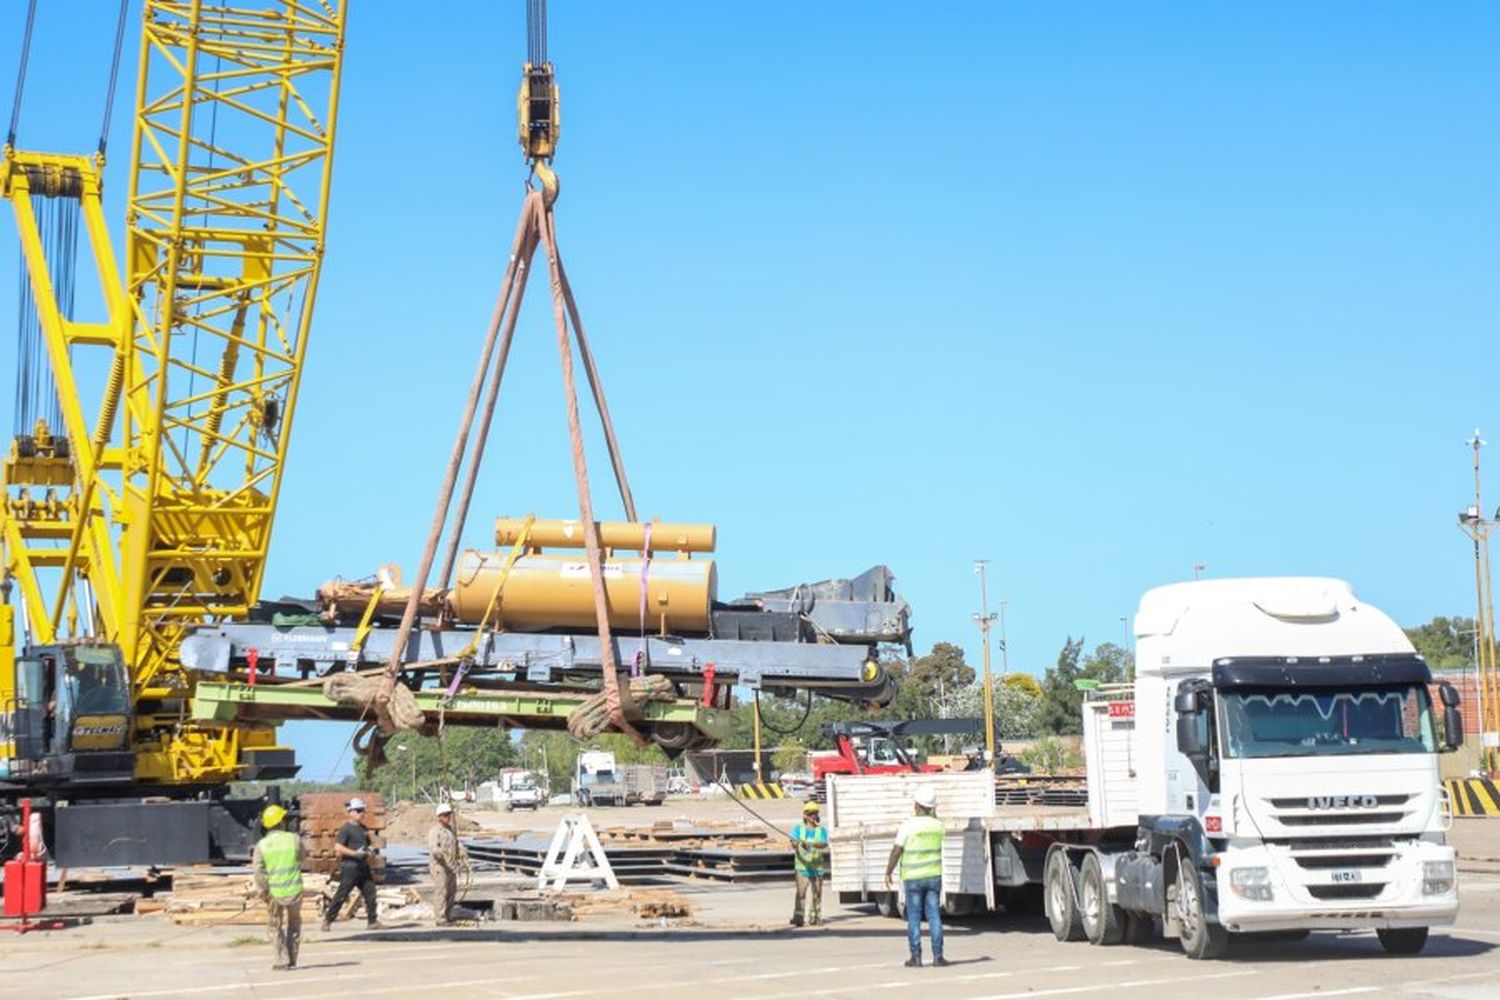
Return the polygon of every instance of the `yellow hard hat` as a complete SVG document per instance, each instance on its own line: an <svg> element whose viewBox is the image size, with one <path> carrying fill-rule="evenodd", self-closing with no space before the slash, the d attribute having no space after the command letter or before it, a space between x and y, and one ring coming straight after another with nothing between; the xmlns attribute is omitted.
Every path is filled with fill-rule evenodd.
<svg viewBox="0 0 1500 1000"><path fill-rule="evenodd" d="M262 815L262 822L264 827L271 828L278 826L285 818L287 811L284 807L278 804L271 804L266 807Z"/></svg>
<svg viewBox="0 0 1500 1000"><path fill-rule="evenodd" d="M802 810L804 814L820 812L820 807L818 803L814 801L807 801L804 805Z"/></svg>

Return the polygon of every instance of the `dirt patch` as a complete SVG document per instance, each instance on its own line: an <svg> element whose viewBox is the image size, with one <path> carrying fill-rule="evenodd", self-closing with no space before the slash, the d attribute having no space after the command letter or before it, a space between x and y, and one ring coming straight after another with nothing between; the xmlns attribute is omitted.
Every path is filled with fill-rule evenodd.
<svg viewBox="0 0 1500 1000"><path fill-rule="evenodd" d="M406 801L401 801L387 808L385 820L384 836L387 843L425 846L428 832L435 821L434 806ZM461 836L468 836L481 832L484 827L458 810L455 821L455 830Z"/></svg>

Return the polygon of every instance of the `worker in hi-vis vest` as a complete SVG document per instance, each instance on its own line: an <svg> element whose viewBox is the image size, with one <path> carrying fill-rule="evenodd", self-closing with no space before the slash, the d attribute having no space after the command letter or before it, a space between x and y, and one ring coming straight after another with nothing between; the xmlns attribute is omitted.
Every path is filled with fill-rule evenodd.
<svg viewBox="0 0 1500 1000"><path fill-rule="evenodd" d="M905 965L909 967L922 966L920 925L924 915L928 923L934 966L946 966L940 910L942 875L942 850L945 831L943 824L935 817L936 792L930 785L918 789L914 796L915 815L904 820L898 829L886 869L885 880L887 888L893 888L893 876L899 862L904 891L910 956Z"/></svg>
<svg viewBox="0 0 1500 1000"><path fill-rule="evenodd" d="M815 802L808 801L803 808L803 822L794 826L790 832L795 858L795 894L794 911L790 923L794 926L802 926L805 920L810 927L820 924L822 887L828 873L828 830L820 824L820 806Z"/></svg>
<svg viewBox="0 0 1500 1000"><path fill-rule="evenodd" d="M262 823L268 832L255 845L252 858L256 889L268 905L268 931L275 944L275 960L272 970L287 970L296 968L301 930L301 900L303 892L301 843L297 835L282 828L286 817L286 809L278 804L267 805L262 815Z"/></svg>

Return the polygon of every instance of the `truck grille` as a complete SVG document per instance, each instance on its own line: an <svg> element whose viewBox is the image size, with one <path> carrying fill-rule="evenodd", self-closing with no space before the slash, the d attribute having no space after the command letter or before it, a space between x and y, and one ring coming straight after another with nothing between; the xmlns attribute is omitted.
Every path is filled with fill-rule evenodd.
<svg viewBox="0 0 1500 1000"><path fill-rule="evenodd" d="M1398 823L1408 817L1411 803L1415 796L1410 794L1389 794L1376 796L1346 796L1341 798L1360 801L1359 805L1321 806L1317 802L1332 800L1333 796L1313 796L1272 798L1265 801L1273 810L1272 817L1285 827L1297 828L1389 824Z"/></svg>
<svg viewBox="0 0 1500 1000"><path fill-rule="evenodd" d="M1378 896L1385 888L1386 883L1358 883L1356 884L1310 885L1305 888L1315 899L1326 900L1370 899Z"/></svg>

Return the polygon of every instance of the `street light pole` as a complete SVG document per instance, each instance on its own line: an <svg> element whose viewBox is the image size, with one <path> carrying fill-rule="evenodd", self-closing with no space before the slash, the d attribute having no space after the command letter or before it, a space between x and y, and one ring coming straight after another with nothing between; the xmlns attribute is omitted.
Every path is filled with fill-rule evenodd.
<svg viewBox="0 0 1500 1000"><path fill-rule="evenodd" d="M1458 515L1459 526L1474 543L1476 605L1475 654L1480 723L1480 759L1482 769L1489 774L1500 772L1500 665L1496 661L1492 586L1489 561L1489 538L1500 524L1500 520L1486 518L1482 510L1480 449L1487 444L1476 429L1468 444L1473 451L1474 504Z"/></svg>
<svg viewBox="0 0 1500 1000"><path fill-rule="evenodd" d="M989 636L991 625L998 616L988 611L987 592L987 560L974 560L974 571L980 576L981 594L981 612L973 615L974 621L979 625L982 639L982 660L986 755L993 770L997 763L995 741L993 686Z"/></svg>

